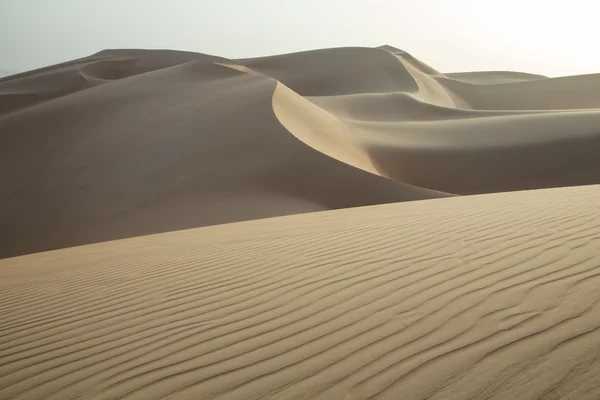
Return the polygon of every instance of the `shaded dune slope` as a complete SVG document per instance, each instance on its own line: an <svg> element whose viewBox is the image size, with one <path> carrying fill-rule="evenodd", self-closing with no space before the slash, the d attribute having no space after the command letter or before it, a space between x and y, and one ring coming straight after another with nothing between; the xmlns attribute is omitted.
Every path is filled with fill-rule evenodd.
<svg viewBox="0 0 600 400"><path fill-rule="evenodd" d="M445 196L596 183L600 182L597 154L600 149L599 75L550 79L513 73L442 74L405 52L386 45L381 48L351 48L329 49L250 59L231 60L195 53L141 50L107 50L82 59L0 79L0 178L3 182L0 200L0 258L16 255L138 235L266 217Z"/></svg>
<svg viewBox="0 0 600 400"><path fill-rule="evenodd" d="M66 95L116 79L121 79L147 72L173 66L192 61L217 62L225 60L219 57L196 53L177 51L157 51L135 50L105 50L91 56L2 78L0 78L0 115L15 110Z"/></svg>
<svg viewBox="0 0 600 400"><path fill-rule="evenodd" d="M585 186L403 203L265 219L134 238L0 260L0 398L113 399L402 399L406 400L529 399L593 400L600 397L600 290L600 186Z"/></svg>
<svg viewBox="0 0 600 400"><path fill-rule="evenodd" d="M264 76L244 73L211 62L193 61L112 81L0 116L0 147L4 153L0 163L2 182L1 257L164 231L264 217L445 196L441 193L400 183L357 169L312 149L291 135L279 122L273 113L272 98L277 81Z"/></svg>

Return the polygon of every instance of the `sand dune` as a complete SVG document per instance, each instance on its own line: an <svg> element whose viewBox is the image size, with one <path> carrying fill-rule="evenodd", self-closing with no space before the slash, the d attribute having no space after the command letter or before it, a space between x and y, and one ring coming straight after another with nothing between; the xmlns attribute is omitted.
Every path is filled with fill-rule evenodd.
<svg viewBox="0 0 600 400"><path fill-rule="evenodd" d="M444 196L445 194L396 182L354 168L311 149L288 132L279 122L273 113L272 98L277 81L264 76L244 73L215 63L200 60L164 68L98 85L6 114L0 120L2 157L0 161L3 186L2 250L0 256L8 256L144 234L255 218Z"/></svg>
<svg viewBox="0 0 600 400"><path fill-rule="evenodd" d="M348 399L596 399L600 397L600 202L600 185L420 201L266 219L128 239L0 260L0 398L111 399Z"/></svg>
<svg viewBox="0 0 600 400"><path fill-rule="evenodd" d="M106 50L85 58L0 79L0 361L0 399L468 399L599 399L600 391L600 184L600 75L551 78L525 73L499 71L444 74L399 48L384 46L377 48L337 48L249 59L229 59L203 54L162 50Z"/></svg>
<svg viewBox="0 0 600 400"><path fill-rule="evenodd" d="M487 71L483 72L450 73L444 75L454 80L475 84L490 84L509 83L518 82L541 79L548 79L548 77L541 75L518 72L506 71Z"/></svg>
<svg viewBox="0 0 600 400"><path fill-rule="evenodd" d="M378 204L471 194L599 183L597 154L600 149L600 75L554 78L510 72L443 74L400 49L386 46L379 48L338 48L250 59L231 60L203 54L162 50L106 50L89 57L0 79L0 181L0 258L120 238L260 218Z"/></svg>

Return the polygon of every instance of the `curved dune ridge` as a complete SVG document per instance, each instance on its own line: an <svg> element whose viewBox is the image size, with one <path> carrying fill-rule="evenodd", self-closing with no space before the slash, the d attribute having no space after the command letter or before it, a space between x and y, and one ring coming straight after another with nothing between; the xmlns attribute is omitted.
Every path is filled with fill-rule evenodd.
<svg viewBox="0 0 600 400"><path fill-rule="evenodd" d="M161 50L106 50L85 58L0 79L0 244L1 258L121 238L268 217L450 196L600 183L598 154L600 147L600 75L553 78L514 72L441 73L404 51L386 45L379 48L336 48L258 58L232 60L203 54Z"/></svg>
<svg viewBox="0 0 600 400"><path fill-rule="evenodd" d="M472 196L313 213L186 230L29 255L0 261L0 398L119 399L589 399L600 398L600 202L600 186L577 187Z"/></svg>

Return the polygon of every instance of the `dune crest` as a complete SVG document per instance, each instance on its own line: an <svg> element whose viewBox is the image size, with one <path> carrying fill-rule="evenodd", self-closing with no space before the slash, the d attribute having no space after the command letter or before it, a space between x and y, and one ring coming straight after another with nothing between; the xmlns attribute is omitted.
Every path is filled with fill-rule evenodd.
<svg viewBox="0 0 600 400"><path fill-rule="evenodd" d="M377 170L370 159L366 150L355 143L357 139L355 132L341 120L307 100L282 84L278 83L273 95L273 110L280 123L295 136L304 143L320 152L343 162L371 173L378 174Z"/></svg>

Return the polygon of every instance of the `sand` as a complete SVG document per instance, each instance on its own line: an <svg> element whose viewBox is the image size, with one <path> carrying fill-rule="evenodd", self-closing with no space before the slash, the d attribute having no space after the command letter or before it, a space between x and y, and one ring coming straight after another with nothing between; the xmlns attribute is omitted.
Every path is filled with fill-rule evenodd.
<svg viewBox="0 0 600 400"><path fill-rule="evenodd" d="M570 399L600 399L600 200L600 74L555 78L510 71L442 73L402 50L384 45L378 48L338 48L239 60L194 53L163 50L106 50L85 58L0 79L0 399Z"/></svg>
<svg viewBox="0 0 600 400"><path fill-rule="evenodd" d="M0 335L0 398L111 399L476 399L599 399L600 393L600 186L578 187L460 197L314 213L215 226L96 244L0 260L0 297L2 324Z"/></svg>
<svg viewBox="0 0 600 400"><path fill-rule="evenodd" d="M0 258L128 237L217 224L302 213L452 196L600 183L597 155L600 150L600 75L553 78L514 72L442 74L409 54L389 46L378 48L337 48L251 59L231 60L203 54L161 50L106 50L89 57L0 79L0 179L1 183Z"/></svg>

